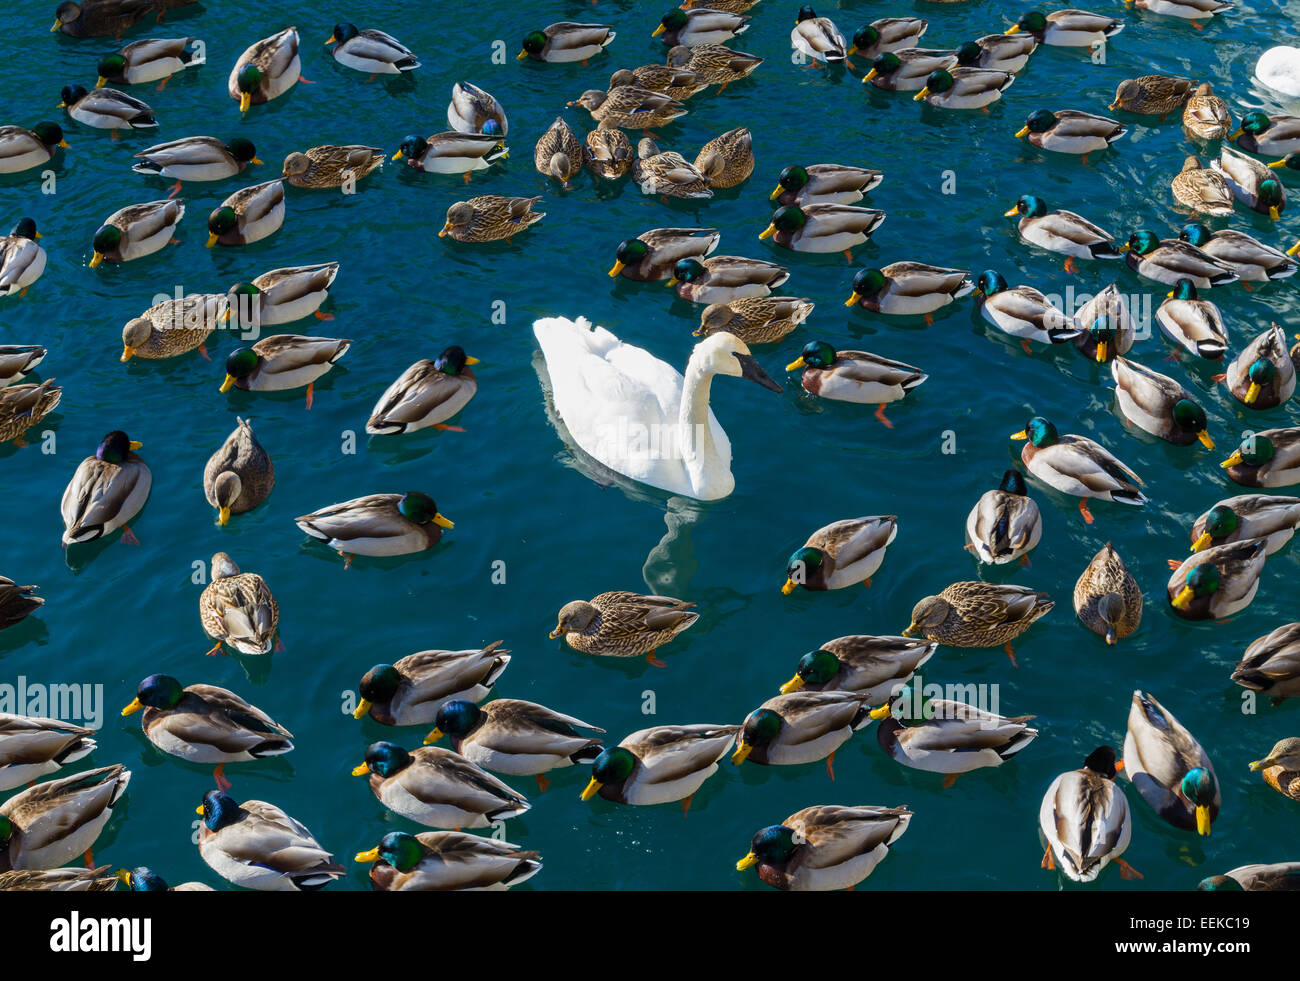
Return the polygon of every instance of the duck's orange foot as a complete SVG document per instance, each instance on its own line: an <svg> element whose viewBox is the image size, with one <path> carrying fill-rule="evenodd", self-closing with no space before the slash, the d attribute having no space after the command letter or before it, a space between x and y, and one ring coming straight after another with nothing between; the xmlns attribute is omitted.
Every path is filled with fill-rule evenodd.
<svg viewBox="0 0 1300 981"><path fill-rule="evenodd" d="M1090 525L1094 522L1094 518L1088 508L1086 499L1080 499L1079 504L1079 510L1085 522Z"/></svg>
<svg viewBox="0 0 1300 981"><path fill-rule="evenodd" d="M444 424L436 424L431 428L447 431L463 433L467 431L464 428L456 426L452 426Z"/></svg>
<svg viewBox="0 0 1300 981"><path fill-rule="evenodd" d="M540 793L545 793L549 789L550 783L549 779L543 774L537 774L536 777L537 786Z"/></svg>
<svg viewBox="0 0 1300 981"><path fill-rule="evenodd" d="M1188 21L1195 30L1204 30L1204 26L1195 20Z"/></svg>
<svg viewBox="0 0 1300 981"><path fill-rule="evenodd" d="M826 760L826 768L831 781L835 780L833 765L835 751L832 751Z"/></svg>
<svg viewBox="0 0 1300 981"><path fill-rule="evenodd" d="M286 648L279 636L277 635L274 646L273 651L275 653L283 652Z"/></svg>
<svg viewBox="0 0 1300 981"><path fill-rule="evenodd" d="M318 310L314 313L314 317L318 320L323 321L331 321L335 319L334 315L328 313L324 313Z"/></svg>
<svg viewBox="0 0 1300 981"><path fill-rule="evenodd" d="M213 776L217 789L223 794L228 793L231 788L232 784L224 775L224 763L217 765L213 772Z"/></svg>
<svg viewBox="0 0 1300 981"><path fill-rule="evenodd" d="M1167 562L1168 565L1171 570L1177 570L1182 564L1181 560L1175 559L1168 559Z"/></svg>
<svg viewBox="0 0 1300 981"><path fill-rule="evenodd" d="M1014 650L1010 641L1009 641L1004 645L1004 649L1011 662L1012 666L1018 668L1018 663L1017 663Z"/></svg>
<svg viewBox="0 0 1300 981"><path fill-rule="evenodd" d="M1051 870L1055 870L1054 856L1050 845L1048 845L1045 850L1043 857L1040 864L1040 868Z"/></svg>
<svg viewBox="0 0 1300 981"><path fill-rule="evenodd" d="M944 777L941 785L944 790L951 788L958 778L959 774L949 774Z"/></svg>
<svg viewBox="0 0 1300 981"><path fill-rule="evenodd" d="M1033 355L1033 350L1028 340L1026 339L1020 339L1020 345L1026 354Z"/></svg>
<svg viewBox="0 0 1300 981"><path fill-rule="evenodd" d="M87 849L84 854L83 857L85 868L90 869L95 869L95 865L93 853L93 849Z"/></svg>
<svg viewBox="0 0 1300 981"><path fill-rule="evenodd" d="M666 663L657 657L653 651L652 651L645 656L648 663L655 667L661 668L665 668L667 667Z"/></svg>
<svg viewBox="0 0 1300 981"><path fill-rule="evenodd" d="M463 174L463 179L464 183L468 185L472 182L472 173L468 171Z"/></svg>
<svg viewBox="0 0 1300 981"><path fill-rule="evenodd" d="M1222 373L1213 375L1211 379L1215 384L1219 384L1223 382L1227 379L1226 373Z"/></svg>
<svg viewBox="0 0 1300 981"><path fill-rule="evenodd" d="M164 90L167 84L173 76L169 75L162 80L156 87L156 91L161 92Z"/></svg>
<svg viewBox="0 0 1300 981"><path fill-rule="evenodd" d="M1181 363L1181 352L1179 349L1175 349L1171 354L1167 355L1164 359L1165 361L1173 363Z"/></svg>
<svg viewBox="0 0 1300 981"><path fill-rule="evenodd" d="M886 403L881 403L874 414L874 416L881 424L890 429L894 428L894 424L885 416Z"/></svg>
<svg viewBox="0 0 1300 981"><path fill-rule="evenodd" d="M316 84L311 80L309 80L300 74L298 77L298 81L304 84Z"/></svg>
<svg viewBox="0 0 1300 981"><path fill-rule="evenodd" d="M1253 292L1253 287L1247 282L1241 280L1241 284L1244 290L1248 292Z"/></svg>
<svg viewBox="0 0 1300 981"><path fill-rule="evenodd" d="M111 141L120 141L122 138L116 127L110 131L111 133Z"/></svg>
<svg viewBox="0 0 1300 981"><path fill-rule="evenodd" d="M688 815L691 804L692 803L694 794L692 794L682 799L681 803L683 814L684 816Z"/></svg>
<svg viewBox="0 0 1300 981"><path fill-rule="evenodd" d="M869 577L863 581L863 586L867 588L871 588L872 584L872 579Z"/></svg>
<svg viewBox="0 0 1300 981"><path fill-rule="evenodd" d="M203 358L208 361L211 361L211 357L206 349L206 344L201 344L198 349L198 351Z"/></svg>
<svg viewBox="0 0 1300 981"><path fill-rule="evenodd" d="M123 544L140 546L140 542L128 526L123 525L123 532L121 540Z"/></svg>
<svg viewBox="0 0 1300 981"><path fill-rule="evenodd" d="M1073 256L1066 257L1064 264L1064 268L1067 273L1074 274L1078 274L1078 269Z"/></svg>
<svg viewBox="0 0 1300 981"><path fill-rule="evenodd" d="M182 189L182 182L178 179L169 189L168 199L174 198L175 196L179 194Z"/></svg>
<svg viewBox="0 0 1300 981"><path fill-rule="evenodd" d="M306 409L310 410L313 404L314 398L314 381L308 384L306 393L305 404Z"/></svg>
<svg viewBox="0 0 1300 981"><path fill-rule="evenodd" d="M1020 565L1026 567L1032 567L1032 564L1027 554L1020 556L1019 563Z"/></svg>
<svg viewBox="0 0 1300 981"><path fill-rule="evenodd" d="M339 554L344 558L345 562L343 567L345 571L349 569L352 563L354 556L348 553L340 552Z"/></svg>
<svg viewBox="0 0 1300 981"><path fill-rule="evenodd" d="M843 254L848 264L852 264L853 261L853 257L850 249L845 249L842 254Z"/></svg>
<svg viewBox="0 0 1300 981"><path fill-rule="evenodd" d="M1122 879L1143 879L1144 876L1123 859L1115 859L1116 863L1120 867Z"/></svg>
<svg viewBox="0 0 1300 981"><path fill-rule="evenodd" d="M205 656L219 656L224 653L221 640L218 640L213 646L212 648L205 652Z"/></svg>
<svg viewBox="0 0 1300 981"><path fill-rule="evenodd" d="M927 326L932 326L934 322L933 314L928 313L924 315L924 321Z"/></svg>

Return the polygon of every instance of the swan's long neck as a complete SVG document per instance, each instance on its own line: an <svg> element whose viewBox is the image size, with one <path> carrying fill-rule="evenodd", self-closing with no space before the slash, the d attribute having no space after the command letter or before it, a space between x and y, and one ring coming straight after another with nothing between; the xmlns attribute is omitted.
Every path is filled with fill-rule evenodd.
<svg viewBox="0 0 1300 981"><path fill-rule="evenodd" d="M679 412L679 446L685 468L697 492L706 492L712 485L724 480L729 482L731 478L727 461L720 460L709 419L709 405L713 372L702 359L693 354L687 366Z"/></svg>

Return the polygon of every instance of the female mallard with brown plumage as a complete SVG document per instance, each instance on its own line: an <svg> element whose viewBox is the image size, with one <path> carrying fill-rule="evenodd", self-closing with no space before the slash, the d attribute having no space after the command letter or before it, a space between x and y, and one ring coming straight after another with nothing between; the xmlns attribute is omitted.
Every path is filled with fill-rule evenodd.
<svg viewBox="0 0 1300 981"><path fill-rule="evenodd" d="M713 189L724 189L734 187L748 179L754 168L751 130L738 127L711 140L702 147L694 162L695 168L702 173Z"/></svg>
<svg viewBox="0 0 1300 981"><path fill-rule="evenodd" d="M1267 553L1267 542L1260 537L1210 547L1195 553L1175 566L1176 560L1168 560L1174 570L1167 584L1168 600L1175 613L1185 619L1193 620L1224 619L1246 608L1253 600L1257 592Z"/></svg>
<svg viewBox="0 0 1300 981"><path fill-rule="evenodd" d="M967 545L979 562L997 565L1018 561L1028 566L1028 553L1041 541L1042 527L1041 513L1036 503L1029 496L1022 476L1016 468L1009 468L1004 474L998 488L985 492L968 515L966 523Z"/></svg>
<svg viewBox="0 0 1300 981"><path fill-rule="evenodd" d="M611 75L608 86L609 90L624 86L634 86L664 94L676 101L683 101L707 87L708 81L688 69L666 65L648 64L632 70L620 69Z"/></svg>
<svg viewBox="0 0 1300 981"><path fill-rule="evenodd" d="M290 153L283 162L282 177L295 187L314 189L343 187L364 177L383 164L386 154L381 148L358 145L322 145L310 148L306 151Z"/></svg>
<svg viewBox="0 0 1300 981"><path fill-rule="evenodd" d="M726 303L713 303L702 311L699 328L693 332L693 336L704 337L720 332L732 333L747 344L776 343L793 331L809 317L815 305L805 297L742 297Z"/></svg>
<svg viewBox="0 0 1300 981"><path fill-rule="evenodd" d="M799 659L794 675L778 689L783 694L799 691L849 691L865 694L868 704L874 705L887 699L900 684L904 683L933 656L938 647L936 643L897 636L850 635L826 642Z"/></svg>
<svg viewBox="0 0 1300 981"><path fill-rule="evenodd" d="M1264 538L1267 543L1267 554L1273 554L1286 545L1300 526L1300 498L1251 494L1245 494L1224 499L1205 512L1194 522L1191 533L1192 544L1191 551L1197 552L1214 545L1220 545L1252 538Z"/></svg>
<svg viewBox="0 0 1300 981"><path fill-rule="evenodd" d="M682 104L663 93L633 85L623 85L606 92L596 89L586 91L576 99L566 103L570 107L586 108L597 123L606 121L621 128L647 130L665 126L684 115L688 111Z"/></svg>
<svg viewBox="0 0 1300 981"><path fill-rule="evenodd" d="M1143 605L1142 591L1112 544L1108 542L1094 557L1076 582L1073 595L1074 609L1080 620L1093 632L1105 638L1107 644L1112 645L1134 633L1140 624Z"/></svg>
<svg viewBox="0 0 1300 981"><path fill-rule="evenodd" d="M257 439L250 424L242 418L237 418L237 425L221 446L208 460L204 469L203 482L205 497L218 512L218 525L226 525L231 515L246 513L254 509L268 497L275 484L274 465L269 455Z"/></svg>
<svg viewBox="0 0 1300 981"><path fill-rule="evenodd" d="M884 515L838 520L815 531L800 548L791 554L786 567L786 579L780 590L785 595L792 593L797 586L816 591L838 589L858 584L871 585L871 577L883 562L886 550L897 535L897 516Z"/></svg>
<svg viewBox="0 0 1300 981"><path fill-rule="evenodd" d="M1202 167L1196 155L1188 155L1179 174L1173 178L1171 186L1175 199L1196 213L1217 216L1224 216L1233 214L1233 195L1225 179L1218 171Z"/></svg>
<svg viewBox="0 0 1300 981"><path fill-rule="evenodd" d="M640 140L637 147L637 155L631 166L632 179L645 195L658 195L688 199L711 198L712 192L708 179L695 166L675 151L662 151L652 139L647 137Z"/></svg>
<svg viewBox="0 0 1300 981"><path fill-rule="evenodd" d="M323 541L345 559L344 569L349 567L355 555L392 556L415 553L430 549L440 541L443 530L454 528L454 523L442 515L433 499L423 492L411 491L403 494L373 494L340 503L294 519L300 529L312 537Z"/></svg>
<svg viewBox="0 0 1300 981"><path fill-rule="evenodd" d="M527 198L506 197L495 195L483 195L452 204L447 210L444 227L438 233L438 238L449 236L457 241L477 243L505 240L508 244L513 236L528 228L545 217L545 213L531 210L542 198L538 196Z"/></svg>
<svg viewBox="0 0 1300 981"><path fill-rule="evenodd" d="M123 529L123 543L139 544L128 525L143 507L150 493L152 478L151 470L135 452L142 445L130 439L125 432L118 430L105 435L94 455L84 459L77 468L62 497L61 510L65 528L62 538L63 546L104 538L119 528Z"/></svg>
<svg viewBox="0 0 1300 981"><path fill-rule="evenodd" d="M205 343L207 338L226 318L228 310L228 297L222 294L188 294L178 299L169 299L156 304L124 325L122 333L123 350L119 360L126 362L137 356L148 361L175 357L197 349L204 358L208 358Z"/></svg>
<svg viewBox="0 0 1300 981"><path fill-rule="evenodd" d="M534 159L535 169L544 176L558 181L567 190L570 186L569 180L582 170L582 145L563 117L557 117L536 144Z"/></svg>
<svg viewBox="0 0 1300 981"><path fill-rule="evenodd" d="M806 345L797 359L786 366L788 371L802 369L801 385L809 394L834 400L878 405L874 417L889 429L893 424L885 415L885 405L901 399L928 379L928 375L915 367L863 351L837 350L826 341L813 341Z"/></svg>
<svg viewBox="0 0 1300 981"><path fill-rule="evenodd" d="M698 620L699 614L691 610L696 604L666 596L644 595L626 591L611 591L595 596L591 601L573 601L563 606L557 615L557 625L549 634L552 639L562 636L571 648L586 654L619 657L638 657L642 655L655 667L665 666L654 652Z"/></svg>
<svg viewBox="0 0 1300 981"><path fill-rule="evenodd" d="M216 641L208 655L221 654L223 643L246 655L265 655L277 644L278 626L278 605L265 580L259 574L242 572L226 552L218 552L211 559L211 580L199 598L200 617L205 632Z"/></svg>
<svg viewBox="0 0 1300 981"><path fill-rule="evenodd" d="M669 66L685 69L706 80L708 84L719 85L718 93L723 92L728 85L749 75L763 62L763 58L744 52L732 49L722 44L701 44L692 46L678 45L668 50L666 62Z"/></svg>
<svg viewBox="0 0 1300 981"><path fill-rule="evenodd" d="M1110 110L1121 109L1130 113L1165 116L1177 110L1188 100L1195 83L1191 80L1155 74L1122 81L1117 87L1114 100L1109 106Z"/></svg>
<svg viewBox="0 0 1300 981"><path fill-rule="evenodd" d="M478 363L478 359L468 356L459 346L453 345L444 350L436 360L423 359L414 363L385 391L376 404L366 425L367 434L396 434L412 432L429 427L445 430L464 432L460 427L446 425L445 420L452 418L473 398L477 390L477 379L470 366Z"/></svg>
<svg viewBox="0 0 1300 981"><path fill-rule="evenodd" d="M1256 772L1261 772L1264 780L1270 787L1293 800L1300 801L1300 738L1290 737L1278 741L1263 759L1254 761L1249 764L1249 770Z"/></svg>
<svg viewBox="0 0 1300 981"><path fill-rule="evenodd" d="M603 180L617 180L629 171L635 158L635 151L627 135L611 122L602 120L596 128L587 133L583 147L583 161L591 172Z"/></svg>
<svg viewBox="0 0 1300 981"><path fill-rule="evenodd" d="M62 388L54 384L55 379L49 378L38 384L10 385L0 390L0 442L13 441L19 448L28 445L23 438L26 431L38 424L58 405L61 399Z"/></svg>
<svg viewBox="0 0 1300 981"><path fill-rule="evenodd" d="M919 633L938 644L959 647L1004 647L1014 666L1015 657L1011 642L1055 606L1049 595L1023 586L976 581L952 583L939 594L924 598L914 606L909 626L902 632L905 637Z"/></svg>
<svg viewBox="0 0 1300 981"><path fill-rule="evenodd" d="M66 868L43 870L13 870L0 874L0 892L17 891L85 892L106 892L115 890L120 880L116 874L110 871L111 864L94 868Z"/></svg>
<svg viewBox="0 0 1300 981"><path fill-rule="evenodd" d="M1228 136L1232 126L1232 116L1225 101L1214 94L1211 82L1199 84L1185 105L1183 116L1183 127L1192 135L1204 141L1219 140Z"/></svg>
<svg viewBox="0 0 1300 981"><path fill-rule="evenodd" d="M356 720L368 716L380 724L393 726L428 725L435 721L438 709L447 702L456 699L480 702L490 694L496 682L510 663L510 652L495 641L480 649L458 650L427 650L406 656L390 664L376 664L363 676L358 687L360 700L352 714Z"/></svg>
<svg viewBox="0 0 1300 981"><path fill-rule="evenodd" d="M778 889L789 891L849 890L867 878L888 852L889 848L907 829L912 813L905 807L894 807L821 805L801 809L779 825L762 828L753 836L749 852L735 865L739 872L755 866L762 881Z"/></svg>

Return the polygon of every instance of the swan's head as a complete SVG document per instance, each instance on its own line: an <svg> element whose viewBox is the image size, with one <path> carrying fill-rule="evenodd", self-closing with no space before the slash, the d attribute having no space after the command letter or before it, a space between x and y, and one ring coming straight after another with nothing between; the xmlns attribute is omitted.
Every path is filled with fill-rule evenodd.
<svg viewBox="0 0 1300 981"><path fill-rule="evenodd" d="M783 388L762 369L746 344L737 336L728 332L720 332L709 337L697 344L691 360L699 360L708 373L746 378L774 391L781 392Z"/></svg>

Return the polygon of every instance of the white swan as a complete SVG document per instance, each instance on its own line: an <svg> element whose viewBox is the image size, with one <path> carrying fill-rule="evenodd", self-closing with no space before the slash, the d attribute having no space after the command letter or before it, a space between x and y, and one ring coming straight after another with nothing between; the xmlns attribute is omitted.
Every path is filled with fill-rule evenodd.
<svg viewBox="0 0 1300 981"><path fill-rule="evenodd" d="M1277 46L1266 51L1260 58L1255 69L1255 75L1258 81L1270 88L1287 96L1300 97L1300 48L1285 46Z"/></svg>
<svg viewBox="0 0 1300 981"><path fill-rule="evenodd" d="M715 500L728 496L734 488L730 441L709 408L710 386L714 374L745 377L779 393L782 387L764 372L743 342L731 333L718 332L696 345L687 364L685 379L676 369L641 348L625 344L609 331L584 319L545 318L534 323L534 333L542 349L550 379L555 409L580 449L614 471L660 489L699 500Z"/></svg>

